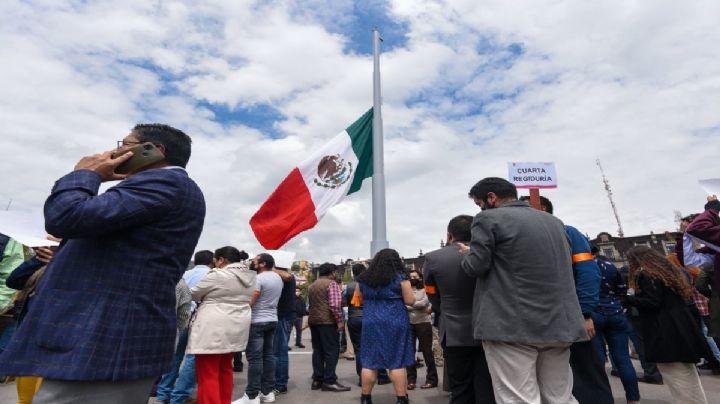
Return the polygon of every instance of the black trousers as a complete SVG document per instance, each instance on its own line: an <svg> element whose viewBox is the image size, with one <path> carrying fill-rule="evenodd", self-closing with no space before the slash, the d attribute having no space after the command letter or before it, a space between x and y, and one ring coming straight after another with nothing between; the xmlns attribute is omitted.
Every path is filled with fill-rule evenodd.
<svg viewBox="0 0 720 404"><path fill-rule="evenodd" d="M347 332L355 354L356 374L360 376L362 367L361 358L361 347L362 321L362 317L349 317L347 323ZM390 380L386 369L378 369L378 382L383 383L389 382Z"/></svg>
<svg viewBox="0 0 720 404"><path fill-rule="evenodd" d="M313 352L312 359L313 372L312 377L313 381L326 383L327 384L337 383L336 368L339 356L339 337L336 325L310 325Z"/></svg>
<svg viewBox="0 0 720 404"><path fill-rule="evenodd" d="M433 338L432 333L432 326L430 322L426 322L428 323L410 324L413 331L413 346L417 345L415 340L419 341L420 351L422 352L427 370L426 383L434 385L438 385L438 376L432 348L432 342ZM407 377L408 383L415 384L417 381L417 369L416 364L406 367L407 373Z"/></svg>
<svg viewBox="0 0 720 404"><path fill-rule="evenodd" d="M641 359L644 375L645 378L658 381L662 381L662 376L658 368L656 363L647 362L643 359L645 358L644 341L645 340L640 322L640 318L637 316L628 316L628 318L637 338L632 340L636 351Z"/></svg>
<svg viewBox="0 0 720 404"><path fill-rule="evenodd" d="M570 363L573 375L573 395L580 404L613 404L614 400L608 378L604 368L604 364L599 360L599 355L597 354L591 341L573 343L570 348Z"/></svg>
<svg viewBox="0 0 720 404"><path fill-rule="evenodd" d="M296 317L293 324L296 334L296 340L295 345L297 346L302 345L302 335L303 317ZM289 338L290 336L290 331L288 334Z"/></svg>
<svg viewBox="0 0 720 404"><path fill-rule="evenodd" d="M486 404L495 404L495 400L491 377L489 372L484 350L482 346L468 346L464 347L444 347L445 361L444 365L447 370L447 375L449 380L450 400L450 404L473 404L477 403Z"/></svg>

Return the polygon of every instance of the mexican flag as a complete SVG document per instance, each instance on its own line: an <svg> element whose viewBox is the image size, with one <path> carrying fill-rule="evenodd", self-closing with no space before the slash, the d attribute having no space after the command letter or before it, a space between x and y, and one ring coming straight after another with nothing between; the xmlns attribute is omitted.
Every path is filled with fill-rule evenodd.
<svg viewBox="0 0 720 404"><path fill-rule="evenodd" d="M251 218L250 225L259 243L267 249L278 249L299 233L315 226L329 209L343 200L346 196L359 190L364 179L372 176L372 130L373 112L371 107L364 115L293 169Z"/></svg>

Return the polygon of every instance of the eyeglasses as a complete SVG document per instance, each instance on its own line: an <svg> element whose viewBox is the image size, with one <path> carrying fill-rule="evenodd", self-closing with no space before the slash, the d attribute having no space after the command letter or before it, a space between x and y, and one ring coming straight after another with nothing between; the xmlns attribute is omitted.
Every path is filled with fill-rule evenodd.
<svg viewBox="0 0 720 404"><path fill-rule="evenodd" d="M136 141L132 141L118 140L117 143L117 148L119 149L125 146L126 146L141 144L144 142Z"/></svg>

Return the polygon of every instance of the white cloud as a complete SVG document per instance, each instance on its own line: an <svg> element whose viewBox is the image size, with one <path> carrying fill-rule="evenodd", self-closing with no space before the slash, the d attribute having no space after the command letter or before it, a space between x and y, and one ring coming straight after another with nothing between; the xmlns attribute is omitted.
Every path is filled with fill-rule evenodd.
<svg viewBox="0 0 720 404"><path fill-rule="evenodd" d="M616 228L594 160L600 156L613 187L626 234L670 230L675 208L685 213L701 210L704 197L695 180L717 176L715 143L720 131L717 96L720 86L720 60L715 51L720 35L716 20L720 7L717 2L533 2L522 5L504 1L396 1L386 4L390 17L408 28L405 42L382 55L386 164L389 242L407 257L437 247L451 216L477 211L465 195L473 183L485 176L504 176L507 160L540 160L557 162L561 188L546 193L555 203L558 216L592 236ZM250 251L260 251L247 222L256 209L301 157L349 125L372 104L372 58L354 51L347 31L363 28L352 10L365 5L348 1L267 1L147 2L139 1L5 2L0 6L0 121L0 169L3 173L0 207L12 197L14 209L38 209L56 178L70 170L81 156L110 148L138 121L162 121L186 130L195 140L189 171L206 193L208 215L200 249L232 244ZM369 179L361 191L330 212L318 226L287 244L304 258L335 261L368 255L371 224ZM283 116L273 128L285 137L274 139L252 127L252 122L223 122L206 106L210 103L232 109L266 104Z"/></svg>

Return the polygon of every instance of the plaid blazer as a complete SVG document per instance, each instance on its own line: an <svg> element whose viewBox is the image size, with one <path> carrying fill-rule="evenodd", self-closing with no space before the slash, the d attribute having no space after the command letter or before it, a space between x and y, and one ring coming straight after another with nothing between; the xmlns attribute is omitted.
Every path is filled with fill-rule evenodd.
<svg viewBox="0 0 720 404"><path fill-rule="evenodd" d="M9 345L0 357L0 375L38 375L49 379L72 380L128 380L162 375L171 367L176 334L175 288L189 262L202 230L205 213L204 198L199 188L181 168L145 170L132 176L98 196L101 177L89 170L74 171L58 180L45 204L45 222L47 232L64 239L40 282L26 314Z"/></svg>

